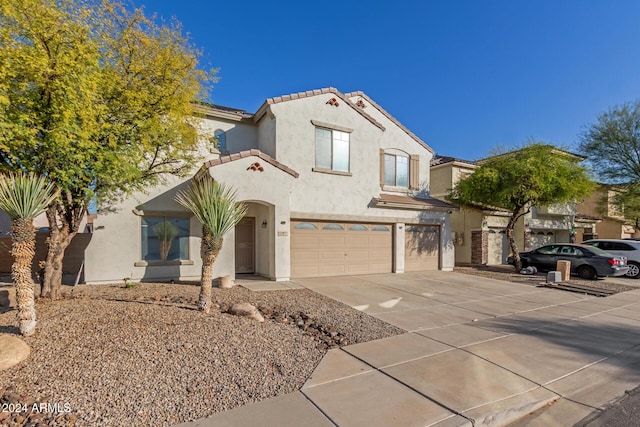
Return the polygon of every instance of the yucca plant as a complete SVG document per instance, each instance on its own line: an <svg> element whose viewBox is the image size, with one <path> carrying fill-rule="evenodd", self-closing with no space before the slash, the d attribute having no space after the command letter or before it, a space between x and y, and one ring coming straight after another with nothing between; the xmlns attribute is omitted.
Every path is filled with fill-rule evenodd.
<svg viewBox="0 0 640 427"><path fill-rule="evenodd" d="M53 186L44 177L27 175L20 173L0 177L0 208L8 215L12 222L12 241L11 254L14 259L11 271L12 279L16 287L17 314L20 332L26 336L31 335L35 332L36 320L34 293L34 284L31 272L31 266L35 252L35 228L33 224L34 218L43 213L47 207L57 196Z"/></svg>
<svg viewBox="0 0 640 427"><path fill-rule="evenodd" d="M211 304L212 280L212 267L222 247L223 236L235 227L238 222L245 216L247 209L246 203L236 202L236 191L208 177L201 179L194 179L187 190L176 195L176 201L191 211L200 221L202 225L201 256L202 262L201 285L198 306L199 310L209 313Z"/></svg>

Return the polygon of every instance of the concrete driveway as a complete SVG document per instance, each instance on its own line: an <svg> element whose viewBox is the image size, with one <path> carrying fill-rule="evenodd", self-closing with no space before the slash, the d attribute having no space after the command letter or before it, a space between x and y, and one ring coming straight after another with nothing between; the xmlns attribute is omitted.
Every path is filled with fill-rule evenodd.
<svg viewBox="0 0 640 427"><path fill-rule="evenodd" d="M449 272L430 272L296 280L297 284L344 303L406 330L406 334L329 351L301 391L222 413L189 425L212 426L244 425L253 421L266 425L304 425L331 426L440 426L485 425L570 426L610 403L640 383L640 290L600 298Z"/></svg>

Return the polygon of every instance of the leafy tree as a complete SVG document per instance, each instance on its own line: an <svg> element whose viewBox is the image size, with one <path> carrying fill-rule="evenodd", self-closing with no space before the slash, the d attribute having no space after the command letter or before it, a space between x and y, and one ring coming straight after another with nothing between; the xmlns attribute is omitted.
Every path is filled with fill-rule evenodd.
<svg viewBox="0 0 640 427"><path fill-rule="evenodd" d="M624 213L625 217L635 222L636 228L640 228L640 99L634 103L628 103L611 108L606 112L599 115L596 122L588 127L580 136L580 150L588 159L599 179L607 183L616 185L622 191L613 199L620 211Z"/></svg>
<svg viewBox="0 0 640 427"><path fill-rule="evenodd" d="M593 184L590 180L585 168L579 165L575 157L550 145L533 142L520 149L491 157L481 162L479 167L469 176L460 180L450 194L450 199L459 204L472 207L499 207L507 210L512 214L505 229L515 261L515 267L518 272L521 266L520 254L515 242L513 231L518 219L530 212L531 206L541 206L574 201L590 193L593 189Z"/></svg>
<svg viewBox="0 0 640 427"><path fill-rule="evenodd" d="M34 283L32 279L32 264L35 253L35 229L32 221L46 210L47 205L57 197L52 184L42 177L32 177L22 174L11 174L0 178L0 209L6 212L12 222L12 241L11 254L14 259L11 271L12 279L16 287L17 314L20 332L26 336L31 335L35 332L36 322L36 317L34 295Z"/></svg>
<svg viewBox="0 0 640 427"><path fill-rule="evenodd" d="M60 196L48 206L46 213L50 226L49 244L42 295L59 298L64 251L78 231L90 201L97 196L101 209L130 192L143 190L162 181L167 174L186 175L197 156L198 131L193 102L205 97L216 72L198 70L199 52L190 45L177 24L158 25L139 9L130 11L120 4L109 0L3 0L0 4L0 171L23 171L45 176L60 189Z"/></svg>
<svg viewBox="0 0 640 427"><path fill-rule="evenodd" d="M222 247L224 235L236 226L246 213L247 207L245 203L235 201L235 192L210 178L195 179L187 190L176 195L176 201L194 213L203 226L202 233L201 248L202 268L200 293L198 304L198 308L206 313L210 312L212 285L212 267Z"/></svg>

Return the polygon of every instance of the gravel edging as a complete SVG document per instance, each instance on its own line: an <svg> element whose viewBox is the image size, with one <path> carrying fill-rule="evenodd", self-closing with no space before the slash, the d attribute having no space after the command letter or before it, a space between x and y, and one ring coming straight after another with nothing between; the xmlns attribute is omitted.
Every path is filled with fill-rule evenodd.
<svg viewBox="0 0 640 427"><path fill-rule="evenodd" d="M240 287L213 290L214 308L208 316L194 309L200 287L187 284L155 284L145 283L126 290L122 285L81 285L68 289L64 300L54 302L37 300L38 325L36 335L24 339L32 348L31 358L3 372L0 378L0 403L22 403L31 408L34 402L50 405L35 418L27 420L27 412L0 412L0 425L21 425L36 421L51 426L110 426L115 425L166 426L209 416L217 412L298 390L305 383L329 347L368 341L398 334L404 331L342 304L306 289L281 291L252 292ZM249 302L267 313L262 323L224 313L226 308L237 302ZM15 311L0 313L0 332L15 333Z"/></svg>

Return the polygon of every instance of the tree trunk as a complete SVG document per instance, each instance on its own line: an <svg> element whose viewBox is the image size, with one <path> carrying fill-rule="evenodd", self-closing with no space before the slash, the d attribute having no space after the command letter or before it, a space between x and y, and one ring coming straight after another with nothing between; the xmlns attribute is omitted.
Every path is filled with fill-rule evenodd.
<svg viewBox="0 0 640 427"><path fill-rule="evenodd" d="M197 308L207 314L210 313L212 288L212 268L222 246L223 238L213 238L207 231L203 230L203 234L201 244L202 272L201 277L201 286Z"/></svg>
<svg viewBox="0 0 640 427"><path fill-rule="evenodd" d="M64 253L71 241L78 231L71 231L72 227L62 219L63 225L58 227L58 218L56 204L54 203L48 207L46 212L50 227L50 233L47 240L48 245L43 284L41 290L41 296L55 300L60 299L63 274L63 265Z"/></svg>
<svg viewBox="0 0 640 427"><path fill-rule="evenodd" d="M513 256L514 260L514 265L516 272L521 272L522 264L519 251L517 247L513 233L515 226L516 222L521 215L518 215L519 208L518 211L514 211L511 216L505 230Z"/></svg>
<svg viewBox="0 0 640 427"><path fill-rule="evenodd" d="M35 229L31 219L18 219L12 223L12 243L11 254L14 258L11 271L12 279L16 287L17 316L19 324L19 328L22 335L27 336L31 335L35 332L36 320L34 293L34 283L32 277L32 270L31 266L35 255Z"/></svg>

